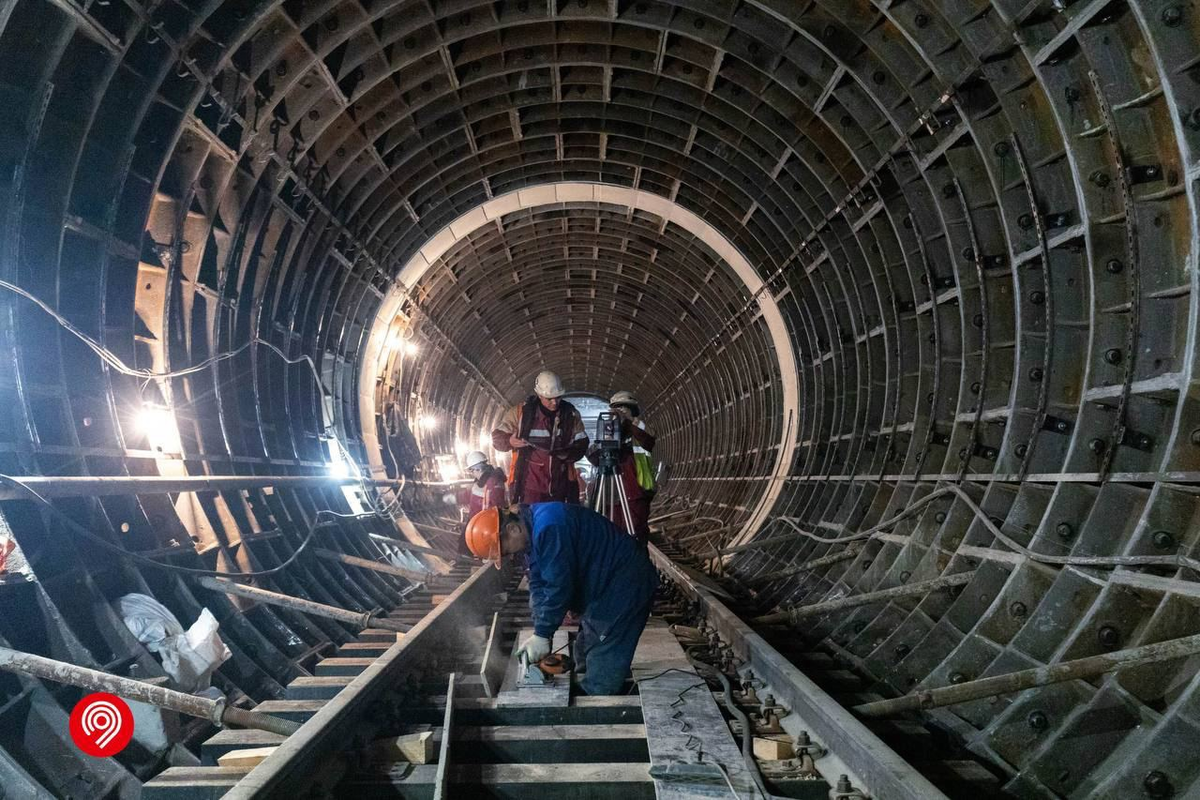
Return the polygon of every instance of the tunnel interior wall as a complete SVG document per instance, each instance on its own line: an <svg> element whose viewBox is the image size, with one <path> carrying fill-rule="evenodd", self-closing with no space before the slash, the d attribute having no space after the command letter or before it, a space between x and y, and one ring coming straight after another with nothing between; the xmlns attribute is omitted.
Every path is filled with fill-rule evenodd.
<svg viewBox="0 0 1200 800"><path fill-rule="evenodd" d="M841 537L888 519L947 482L962 484L981 514L957 495L941 496L842 560L774 582L760 599L784 606L974 569L963 591L863 609L796 634L833 643L896 692L1197 632L1194 573L1164 565L1151 571L1047 562L1059 558L1191 555L1197 546L1196 259L1200 123L1200 9L1179 0L611 0L183 2L0 0L0 278L34 293L126 365L162 373L222 357L194 374L166 379L122 374L30 302L0 290L0 473L18 475L323 475L342 450L369 465L383 427L361 426L363 398L392 401L417 453L413 476L436 479L436 461L526 393L535 358L554 362L578 391L601 394L639 380L677 477L670 494L697 505L712 535L689 543L707 550L753 532ZM0 638L16 646L126 673L160 669L111 612L112 600L130 590L153 594L184 618L215 605L235 652L218 681L255 700L278 695L297 659L348 631L197 593L184 579L81 542L43 504L5 499L0 514L32 570L0 581ZM1029 796L1137 797L1154 771L1182 794L1197 781L1196 664L1181 660L945 711L940 719ZM53 505L118 547L198 566L244 570L286 559L320 510L358 510L340 487L69 498ZM420 361L389 352L373 386L362 384L363 354L401 267L440 231L496 196L561 180L626 187L660 197L705 219L755 268L788 330L796 374L779 373L760 312L723 260L653 214L624 214L599 204L521 210L467 238L414 289L403 326L424 344ZM73 695L0 676L0 770L13 780L83 797L137 778L155 759L84 762L53 734ZM369 609L397 588L354 572L314 564L272 579L277 589ZM785 544L722 558L723 568L744 585L846 547L799 535ZM484 268L525 276L492 297ZM653 362L654 336L681 359L674 373ZM746 527L765 492L778 491L765 524ZM785 383L798 393L795 420L777 413ZM476 313L512 327L492 346ZM998 557L994 526L1025 550ZM333 547L363 553L360 539L338 530ZM632 274L671 285L638 295ZM781 441L793 451L784 475L773 468ZM168 413L171 424L143 428L144 412Z"/></svg>

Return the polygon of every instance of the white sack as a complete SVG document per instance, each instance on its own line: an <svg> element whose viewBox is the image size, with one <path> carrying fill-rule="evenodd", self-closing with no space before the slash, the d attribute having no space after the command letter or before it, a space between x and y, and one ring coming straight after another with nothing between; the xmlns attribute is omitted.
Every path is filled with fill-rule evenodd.
<svg viewBox="0 0 1200 800"><path fill-rule="evenodd" d="M131 593L118 599L117 604L119 612L128 628L150 651L159 655L165 672L172 678L182 691L193 692L209 687L212 670L231 657L231 653L218 634L219 624L207 608L202 610L197 620L186 632L171 611L154 599L143 594Z"/></svg>

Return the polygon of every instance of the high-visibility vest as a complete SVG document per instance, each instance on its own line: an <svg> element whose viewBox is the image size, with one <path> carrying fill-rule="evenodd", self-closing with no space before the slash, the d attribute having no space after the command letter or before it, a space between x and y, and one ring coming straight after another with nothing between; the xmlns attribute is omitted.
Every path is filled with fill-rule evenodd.
<svg viewBox="0 0 1200 800"><path fill-rule="evenodd" d="M646 492L653 491L655 487L655 474L651 453L634 442L632 447L638 485ZM640 429L644 430L646 426L641 420L636 423Z"/></svg>

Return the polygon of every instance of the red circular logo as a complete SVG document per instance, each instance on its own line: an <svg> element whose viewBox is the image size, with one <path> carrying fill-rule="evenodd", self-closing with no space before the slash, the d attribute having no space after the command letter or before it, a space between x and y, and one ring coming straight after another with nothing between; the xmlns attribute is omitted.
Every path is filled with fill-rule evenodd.
<svg viewBox="0 0 1200 800"><path fill-rule="evenodd" d="M129 744L134 731L134 720L130 709L126 702L113 694L103 693L92 693L80 700L73 709L69 721L69 731L76 746L85 753L94 757L109 757L117 754Z"/></svg>

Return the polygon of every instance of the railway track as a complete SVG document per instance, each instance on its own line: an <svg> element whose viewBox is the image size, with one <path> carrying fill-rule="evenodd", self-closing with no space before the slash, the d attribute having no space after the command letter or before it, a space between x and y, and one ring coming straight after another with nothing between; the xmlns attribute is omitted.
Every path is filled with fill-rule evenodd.
<svg viewBox="0 0 1200 800"><path fill-rule="evenodd" d="M581 798L702 797L860 797L855 786L866 786L878 797L940 798L978 777L907 722L872 730L855 720L723 604L721 587L688 568L685 553L672 550L670 556L653 551L666 580L634 661L628 694L600 697L581 696L568 673L541 687L522 686L513 650L529 624L528 597L518 577L487 568L457 568L440 588L415 591L389 618L414 625L407 634L369 629L288 685L286 699L263 702L257 710L304 723L290 736L247 730L222 730L201 745L202 766L170 768L144 785L145 800L270 797L528 797L539 791ZM810 746L794 758L759 762L745 758L753 735ZM846 673L818 657L792 649L787 656L805 663L831 692ZM925 755L920 775L880 738L910 754ZM426 748L420 757L397 758L396 741ZM221 767L219 761L256 753L261 763ZM556 637L556 649L568 646L569 628Z"/></svg>
<svg viewBox="0 0 1200 800"><path fill-rule="evenodd" d="M862 720L863 727L947 796L983 799L1005 797L1001 787L1004 778L991 763L976 757L957 743L951 732L915 713L896 718ZM773 651L804 674L840 708L847 709L860 704L875 701L894 694L875 679L861 662L844 650L816 650L809 643L822 637L804 635L805 631L784 627L763 627L754 631L769 651ZM739 619L750 619L770 610L756 606L752 598L728 591L723 598L725 608ZM697 566L695 559L679 545L665 543L660 550L671 562L682 567ZM814 629L833 624L829 619L813 620ZM737 632L726 630L734 639Z"/></svg>

